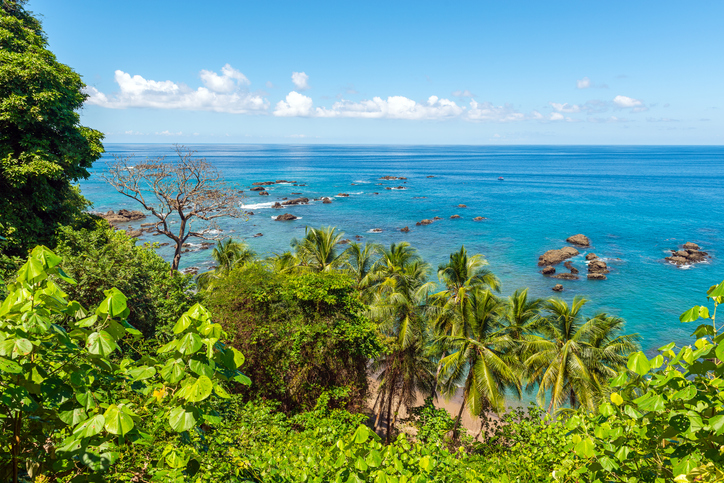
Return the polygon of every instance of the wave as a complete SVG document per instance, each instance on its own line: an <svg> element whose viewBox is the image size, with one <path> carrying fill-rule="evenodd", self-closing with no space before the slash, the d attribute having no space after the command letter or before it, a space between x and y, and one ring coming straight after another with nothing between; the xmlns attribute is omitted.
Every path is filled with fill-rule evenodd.
<svg viewBox="0 0 724 483"><path fill-rule="evenodd" d="M244 209L259 209L270 208L273 206L274 202L260 202L262 203L250 204L246 204L242 205L243 210Z"/></svg>
<svg viewBox="0 0 724 483"><path fill-rule="evenodd" d="M274 220L276 220L278 216L281 216L279 215L272 215L270 218ZM302 219L304 217L294 215L296 216L296 220Z"/></svg>
<svg viewBox="0 0 724 483"><path fill-rule="evenodd" d="M382 233L383 231L382 229L378 228L374 228L369 230L368 229L367 233L376 233L374 234Z"/></svg>

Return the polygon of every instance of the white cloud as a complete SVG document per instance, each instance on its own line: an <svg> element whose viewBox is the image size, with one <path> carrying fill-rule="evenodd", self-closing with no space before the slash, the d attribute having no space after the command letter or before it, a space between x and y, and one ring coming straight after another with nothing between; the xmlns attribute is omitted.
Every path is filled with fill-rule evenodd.
<svg viewBox="0 0 724 483"><path fill-rule="evenodd" d="M464 90L457 90L453 92L452 91L452 96L455 97L466 97L473 98L477 96L470 91L466 89Z"/></svg>
<svg viewBox="0 0 724 483"><path fill-rule="evenodd" d="M265 84L266 87L270 89L275 87L273 83L271 81L267 81Z"/></svg>
<svg viewBox="0 0 724 483"><path fill-rule="evenodd" d="M169 80L163 81L148 80L139 75L131 75L120 70L115 70L115 80L119 87L120 91L110 96L103 93L92 87L88 87L85 92L90 95L87 104L110 108L122 109L132 107L164 109L196 110L235 113L250 113L267 110L270 102L257 94L251 94L244 88L250 82L244 75L227 64L222 69L222 75L203 70L199 75L206 87L200 87L195 90Z"/></svg>
<svg viewBox="0 0 724 483"><path fill-rule="evenodd" d="M441 119L459 117L465 110L449 99L440 99L436 96L432 96L424 103L419 103L403 96L391 96L386 99L376 97L371 100L364 100L360 102L354 102L346 100L335 102L331 108L316 108L316 116L321 117L379 118L416 120L425 119Z"/></svg>
<svg viewBox="0 0 724 483"><path fill-rule="evenodd" d="M203 70L200 73L200 77L204 85L211 90L215 92L221 92L225 93L230 92L238 88L239 85L249 85L250 81L239 71L233 68L227 63L222 68L222 75L220 76L213 71Z"/></svg>
<svg viewBox="0 0 724 483"><path fill-rule="evenodd" d="M313 102L311 98L303 95L295 91L291 91L286 97L286 101L279 101L273 114L280 117L307 117L311 115Z"/></svg>
<svg viewBox="0 0 724 483"><path fill-rule="evenodd" d="M169 130L165 130L161 132L156 132L157 135L170 136L179 136L183 134L182 132L170 132Z"/></svg>
<svg viewBox="0 0 724 483"><path fill-rule="evenodd" d="M580 89L590 88L592 85L591 80L587 77L582 78L584 79L577 80L577 88Z"/></svg>
<svg viewBox="0 0 724 483"><path fill-rule="evenodd" d="M626 108L634 108L638 107L643 106L642 101L629 97L621 95L617 95L613 100L614 104L615 104L619 107Z"/></svg>
<svg viewBox="0 0 724 483"><path fill-rule="evenodd" d="M526 115L515 110L509 103L502 106L496 106L489 102L485 102L479 103L474 100L470 100L470 108L467 112L467 119L473 121L483 121L502 122L521 121L527 119Z"/></svg>
<svg viewBox="0 0 724 483"><path fill-rule="evenodd" d="M300 134L293 134L286 137L291 138L298 138L300 139L308 137L306 136L308 135Z"/></svg>
<svg viewBox="0 0 724 483"><path fill-rule="evenodd" d="M294 84L298 90L306 90L310 88L308 82L309 76L304 72L293 72L291 77Z"/></svg>
<svg viewBox="0 0 724 483"><path fill-rule="evenodd" d="M558 112L553 112L555 113L551 113L550 118L551 121L558 121L566 119L564 118L566 117L562 114Z"/></svg>
<svg viewBox="0 0 724 483"><path fill-rule="evenodd" d="M576 104L570 105L567 103L557 103L551 102L549 103L554 109L554 110L560 113L577 113L582 110L581 106Z"/></svg>

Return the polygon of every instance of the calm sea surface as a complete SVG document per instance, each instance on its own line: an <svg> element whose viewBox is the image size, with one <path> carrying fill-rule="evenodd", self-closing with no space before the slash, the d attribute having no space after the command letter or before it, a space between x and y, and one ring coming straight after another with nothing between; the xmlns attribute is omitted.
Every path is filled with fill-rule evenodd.
<svg viewBox="0 0 724 483"><path fill-rule="evenodd" d="M308 146L267 145L197 145L191 147L219 169L229 182L238 183L247 196L244 209L255 212L247 221L223 220L219 226L236 239L245 239L259 255L287 250L291 239L303 237L305 226L335 226L351 239L356 235L384 245L404 241L411 243L434 268L448 260L449 254L464 244L469 252L483 254L503 283L502 294L508 295L520 287L529 287L533 296L550 297L553 284L560 283L566 288L560 295L567 301L580 294L589 299L587 314L603 310L626 318L628 331L642 334L644 348L649 351L669 341L689 342L695 324L680 324L678 315L693 305L705 303L706 289L724 278L724 147L519 146L515 147L463 146ZM171 145L108 145L103 159L95 163L92 177L81 184L84 195L94 203L94 211L140 208L133 201L120 195L98 177L114 155L135 155L137 161L165 155L171 161L175 155ZM538 256L547 250L564 246L566 238L579 232L589 236L593 246L571 261L585 277L577 281L548 279L539 273ZM687 241L696 242L713 257L710 262L683 269L662 262L668 251ZM586 281L584 255L591 250L608 263L611 271L606 281ZM293 192L312 198L348 193L349 197L335 197L332 205L318 202L276 210L270 206L284 197L294 198ZM307 186L271 185L268 198L247 190L253 181L294 180ZM209 267L210 250L185 254L181 266ZM275 222L273 217L286 211L302 218L291 222ZM437 216L443 219L427 226L415 226L416 221ZM378 180L386 175L407 177L407 182ZM161 237L146 237L148 241L167 241ZM475 216L487 217L484 222L471 221ZM404 186L405 190L385 190L394 186ZM160 250L168 258L169 248ZM410 233L399 231L409 225ZM383 233L369 232L378 227ZM462 219L449 219L457 213Z"/></svg>

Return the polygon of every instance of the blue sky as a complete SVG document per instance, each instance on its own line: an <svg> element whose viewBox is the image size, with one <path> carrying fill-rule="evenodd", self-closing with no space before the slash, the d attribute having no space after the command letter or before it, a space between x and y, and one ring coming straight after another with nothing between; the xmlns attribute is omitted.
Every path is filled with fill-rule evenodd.
<svg viewBox="0 0 724 483"><path fill-rule="evenodd" d="M94 0L30 0L28 8L42 18L52 52L82 75L91 95L82 114L83 123L106 133L106 142L342 143L419 144L724 144L724 33L724 1L474 2L240 2L167 0L110 2Z"/></svg>

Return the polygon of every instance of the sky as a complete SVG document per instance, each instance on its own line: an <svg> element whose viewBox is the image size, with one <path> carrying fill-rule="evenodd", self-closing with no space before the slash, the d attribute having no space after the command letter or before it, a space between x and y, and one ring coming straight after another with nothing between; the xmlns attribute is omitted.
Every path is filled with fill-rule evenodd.
<svg viewBox="0 0 724 483"><path fill-rule="evenodd" d="M30 0L26 8L40 16L53 53L82 76L90 96L81 113L82 123L105 133L107 143L469 144L724 144L724 42L722 1L477 1L473 2L379 1L356 2L132 0L120 2L89 0Z"/></svg>

